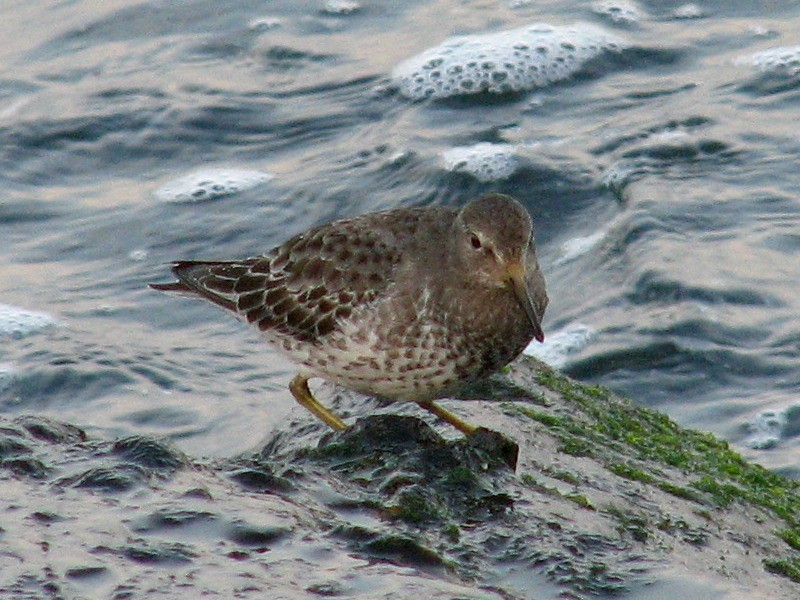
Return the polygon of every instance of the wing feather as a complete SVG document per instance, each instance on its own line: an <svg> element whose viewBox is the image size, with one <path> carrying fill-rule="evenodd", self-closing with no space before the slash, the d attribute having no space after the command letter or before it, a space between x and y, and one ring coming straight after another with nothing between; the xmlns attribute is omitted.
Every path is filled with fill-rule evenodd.
<svg viewBox="0 0 800 600"><path fill-rule="evenodd" d="M238 261L182 261L173 263L172 270L179 281L165 284L151 284L154 289L204 298L236 314L262 331L291 336L300 341L312 341L333 331L342 320L350 317L355 307L368 304L385 293L395 280L403 256L398 241L399 237L412 234L420 213L414 210L401 211L407 219L385 219L386 213L378 213L324 225L292 238L266 255Z"/></svg>

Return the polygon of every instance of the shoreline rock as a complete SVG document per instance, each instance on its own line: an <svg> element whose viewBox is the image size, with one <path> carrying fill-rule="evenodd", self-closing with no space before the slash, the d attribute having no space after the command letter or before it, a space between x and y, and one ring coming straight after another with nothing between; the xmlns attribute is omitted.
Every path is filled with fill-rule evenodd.
<svg viewBox="0 0 800 600"><path fill-rule="evenodd" d="M287 422L259 451L213 463L186 456L162 441L136 436L113 441L91 440L77 427L33 416L0 421L0 495L3 505L0 593L3 597L193 597L199 596L425 598L644 598L657 589L678 589L687 597L753 598L796 598L800 592L800 497L797 483L747 462L713 435L682 429L664 416L617 397L603 388L580 384L528 357L452 406L462 416L502 434L469 440L422 420L412 406L393 405L364 409L372 400L324 385L320 396L339 411L363 414L345 432L326 432L308 419ZM509 467L508 446L485 444L508 438L520 446L516 472Z"/></svg>

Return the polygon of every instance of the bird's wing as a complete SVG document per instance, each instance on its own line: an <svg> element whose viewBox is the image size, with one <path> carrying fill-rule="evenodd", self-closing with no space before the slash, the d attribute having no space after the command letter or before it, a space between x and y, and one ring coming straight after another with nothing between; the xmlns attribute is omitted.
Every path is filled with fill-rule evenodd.
<svg viewBox="0 0 800 600"><path fill-rule="evenodd" d="M400 238L412 233L415 224L414 211L407 211L410 219L405 224L408 231L387 227L380 215L371 215L321 226L291 239L264 256L229 262L204 262L186 261L173 263L172 270L180 281L166 284L152 284L155 289L202 297L238 315L263 331L274 331L302 341L312 341L331 332L359 306L365 305L379 298L395 280L397 269L403 257Z"/></svg>

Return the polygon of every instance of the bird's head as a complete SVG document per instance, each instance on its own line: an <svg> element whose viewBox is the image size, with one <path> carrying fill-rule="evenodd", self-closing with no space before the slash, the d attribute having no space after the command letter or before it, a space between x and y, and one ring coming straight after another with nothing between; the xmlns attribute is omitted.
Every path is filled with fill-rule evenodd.
<svg viewBox="0 0 800 600"><path fill-rule="evenodd" d="M547 302L543 279L536 256L530 215L522 205L511 197L499 194L490 194L472 201L461 209L456 217L455 232L457 238L457 252L462 266L472 280L491 287L505 287L513 292L531 323L535 338L540 342L544 340L541 322Z"/></svg>

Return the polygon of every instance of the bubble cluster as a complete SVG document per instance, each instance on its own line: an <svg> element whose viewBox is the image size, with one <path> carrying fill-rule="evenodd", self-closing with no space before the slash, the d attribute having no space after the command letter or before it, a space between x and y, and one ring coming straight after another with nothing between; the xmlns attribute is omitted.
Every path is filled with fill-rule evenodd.
<svg viewBox="0 0 800 600"><path fill-rule="evenodd" d="M39 330L57 323L56 319L49 314L43 312L31 311L13 306L4 304L0 304L0 339L9 337L19 339L27 336Z"/></svg>
<svg viewBox="0 0 800 600"><path fill-rule="evenodd" d="M615 194L616 196L621 198L622 194L627 186L635 177L641 173L642 167L641 163L634 160L623 160L613 164L606 169L602 176L602 184Z"/></svg>
<svg viewBox="0 0 800 600"><path fill-rule="evenodd" d="M261 16L253 19L249 21L248 26L249 29L255 31L265 31L279 27L284 23L279 17L269 16Z"/></svg>
<svg viewBox="0 0 800 600"><path fill-rule="evenodd" d="M769 449L774 447L780 443L783 434L788 422L786 410L767 410L758 414L751 420L747 423L746 428L749 435L744 441L747 446L753 449Z"/></svg>
<svg viewBox="0 0 800 600"><path fill-rule="evenodd" d="M800 46L792 47L779 47L763 51L741 59L736 62L749 62L758 69L763 72L789 76L794 77L800 74Z"/></svg>
<svg viewBox="0 0 800 600"><path fill-rule="evenodd" d="M471 146L453 147L443 152L442 156L446 170L455 172L468 173L480 181L485 182L501 180L510 177L520 166L520 160L516 153L516 147L509 144L498 144L483 142Z"/></svg>
<svg viewBox="0 0 800 600"><path fill-rule="evenodd" d="M546 24L534 24L522 28L490 34L460 36L447 39L443 43L397 65L391 76L402 95L410 99L438 98L487 92L504 93L520 91L545 86L567 78L576 72L588 61L605 52L618 52L626 46L624 40L597 27L587 24L559 27Z"/></svg>
<svg viewBox="0 0 800 600"><path fill-rule="evenodd" d="M361 7L359 3L351 0L327 0L323 3L322 12L325 13L339 15L343 15L352 13L358 11Z"/></svg>
<svg viewBox="0 0 800 600"><path fill-rule="evenodd" d="M612 0L608 1L603 1L594 3L591 10L596 14L618 25L632 25L638 23L641 19L641 10L633 3L622 0Z"/></svg>
<svg viewBox="0 0 800 600"><path fill-rule="evenodd" d="M162 201L175 202L202 201L233 194L253 188L272 179L272 175L261 171L231 168L209 168L199 170L165 184L154 192L155 197Z"/></svg>
<svg viewBox="0 0 800 600"><path fill-rule="evenodd" d="M139 262L143 261L147 259L149 255L149 251L146 249L136 249L129 252L128 258L133 261Z"/></svg>
<svg viewBox="0 0 800 600"><path fill-rule="evenodd" d="M697 19L705 17L706 15L705 11L698 5L693 3L688 3L675 8L672 14L673 17L677 19Z"/></svg>

